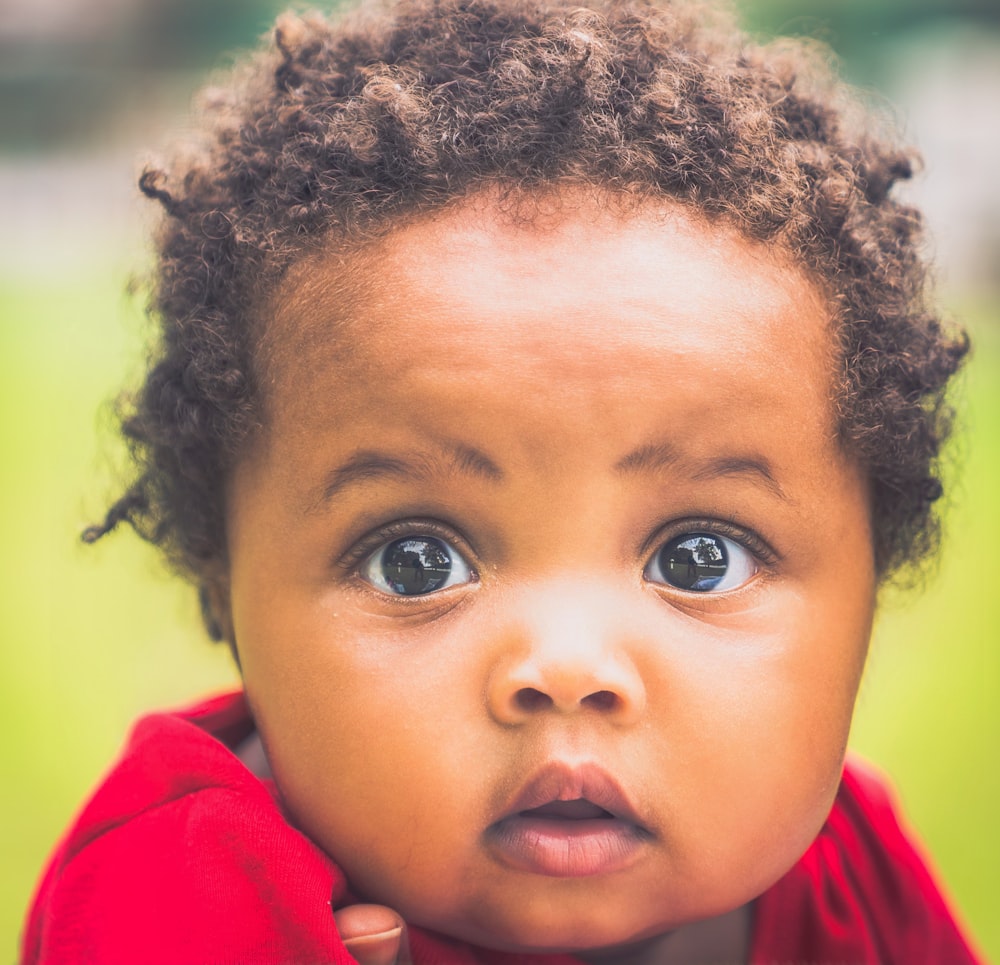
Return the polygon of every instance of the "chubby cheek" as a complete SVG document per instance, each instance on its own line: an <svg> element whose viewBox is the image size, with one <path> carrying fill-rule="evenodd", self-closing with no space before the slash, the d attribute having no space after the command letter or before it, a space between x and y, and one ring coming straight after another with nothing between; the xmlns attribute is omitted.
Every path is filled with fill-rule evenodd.
<svg viewBox="0 0 1000 965"><path fill-rule="evenodd" d="M392 894L392 882L412 879L423 889L430 874L447 890L443 877L461 876L464 857L455 829L476 826L481 808L478 762L485 751L474 735L468 708L474 686L472 672L457 660L441 660L440 650L414 633L402 661L398 642L338 614L335 608L319 608L310 613L289 613L286 620L265 618L255 624L255 637L243 646L246 689L277 781L296 822L345 868L355 889L383 900ZM440 854L451 852L451 862L441 861Z"/></svg>
<svg viewBox="0 0 1000 965"><path fill-rule="evenodd" d="M761 792L751 789L747 799L758 830L750 839L767 843L776 855L784 850L785 858L777 863L779 872L797 859L822 827L838 787L870 631L870 619L863 608L856 613L828 614L829 622L823 623L821 614L803 604L798 612L798 645L787 652L768 685L773 696L769 731L774 737L770 748L764 747L756 780ZM769 819L768 812L784 814L784 820ZM795 618L795 608L788 606L789 618Z"/></svg>
<svg viewBox="0 0 1000 965"><path fill-rule="evenodd" d="M674 785L667 792L669 826L676 831L676 863L704 882L713 878L712 863L726 871L713 881L724 901L742 903L762 892L791 867L822 827L837 790L870 628L870 606L828 609L790 589L775 592L756 620L755 633L744 636L741 643L706 647L714 659L702 660L682 681L667 682L677 706L667 711L660 727L673 738L660 738L658 756L669 763Z"/></svg>

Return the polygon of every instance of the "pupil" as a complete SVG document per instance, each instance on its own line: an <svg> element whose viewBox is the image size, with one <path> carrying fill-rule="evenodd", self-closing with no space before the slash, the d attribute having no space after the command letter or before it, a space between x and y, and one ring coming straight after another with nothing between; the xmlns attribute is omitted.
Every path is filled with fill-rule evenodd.
<svg viewBox="0 0 1000 965"><path fill-rule="evenodd" d="M679 588L698 591L705 591L714 588L726 575L728 564L728 556L723 540L708 534L694 534L676 539L666 544L660 552L660 565L662 573L669 583Z"/></svg>
<svg viewBox="0 0 1000 965"><path fill-rule="evenodd" d="M407 595L416 595L430 592L444 585L451 573L451 558L446 545L437 539L426 537L408 537L391 542L384 551L382 562L383 576L396 593Z"/></svg>

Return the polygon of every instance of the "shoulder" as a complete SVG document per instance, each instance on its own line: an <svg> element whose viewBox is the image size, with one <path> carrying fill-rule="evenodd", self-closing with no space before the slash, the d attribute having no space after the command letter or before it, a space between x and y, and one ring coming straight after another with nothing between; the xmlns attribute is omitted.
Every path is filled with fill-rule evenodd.
<svg viewBox="0 0 1000 965"><path fill-rule="evenodd" d="M752 963L758 965L805 960L819 963L848 961L865 965L916 965L975 965L978 959L963 936L926 858L900 817L895 801L885 781L868 765L853 758L847 763L833 808L817 839L790 872L757 901Z"/></svg>
<svg viewBox="0 0 1000 965"><path fill-rule="evenodd" d="M252 727L242 695L232 694L178 713L152 715L137 722L121 757L84 808L55 854L35 898L24 942L25 962L114 961L185 962L335 960L336 935L330 908L331 893L344 885L338 870L308 839L288 823L270 787L253 776L228 748Z"/></svg>

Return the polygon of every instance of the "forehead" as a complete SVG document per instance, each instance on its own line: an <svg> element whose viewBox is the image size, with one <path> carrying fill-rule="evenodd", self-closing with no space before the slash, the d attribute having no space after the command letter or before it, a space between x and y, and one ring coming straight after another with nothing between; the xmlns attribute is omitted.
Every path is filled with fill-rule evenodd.
<svg viewBox="0 0 1000 965"><path fill-rule="evenodd" d="M832 372L831 310L818 285L782 246L751 241L723 221L713 223L676 203L643 203L569 190L508 203L486 191L431 215L411 221L361 249L332 252L295 265L272 300L267 339L272 402L311 371L326 376L332 366L364 367L423 334L401 322L415 312L447 312L450 336L475 340L502 326L506 349L531 356L562 344L580 365L601 364L603 349L669 331L674 353L703 350L714 341L728 352L759 348L762 340L787 342L768 360L768 379L796 373L805 364ZM446 346L426 343L422 359L429 364ZM693 325L670 324L676 318L699 320ZM795 331L795 319L805 320L802 331Z"/></svg>

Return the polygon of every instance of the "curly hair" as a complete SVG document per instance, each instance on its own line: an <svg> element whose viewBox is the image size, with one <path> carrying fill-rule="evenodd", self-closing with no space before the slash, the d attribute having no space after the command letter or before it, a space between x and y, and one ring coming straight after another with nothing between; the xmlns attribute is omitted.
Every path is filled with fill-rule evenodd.
<svg viewBox="0 0 1000 965"><path fill-rule="evenodd" d="M566 0L404 0L387 9L357 11L335 22L317 14L280 17L273 40L207 96L202 141L165 168L146 168L139 187L164 208L151 308L160 325L160 346L140 391L127 402L122 424L138 469L132 485L85 538L92 541L125 520L203 589L225 563L223 489L234 462L262 415L256 348L262 335L261 306L293 261L331 244L362 245L400 223L490 185L524 195L559 185L588 185L641 202L669 200L733 225L747 237L784 246L829 295L839 339L839 372L833 398L842 442L866 469L870 480L877 572L882 579L927 557L937 544L940 452L951 422L945 387L968 351L966 336L946 331L930 302L919 212L891 196L892 185L911 176L916 157L877 133L835 76L824 48L803 41L756 44L715 8L679 0L591 0L586 9Z"/></svg>

